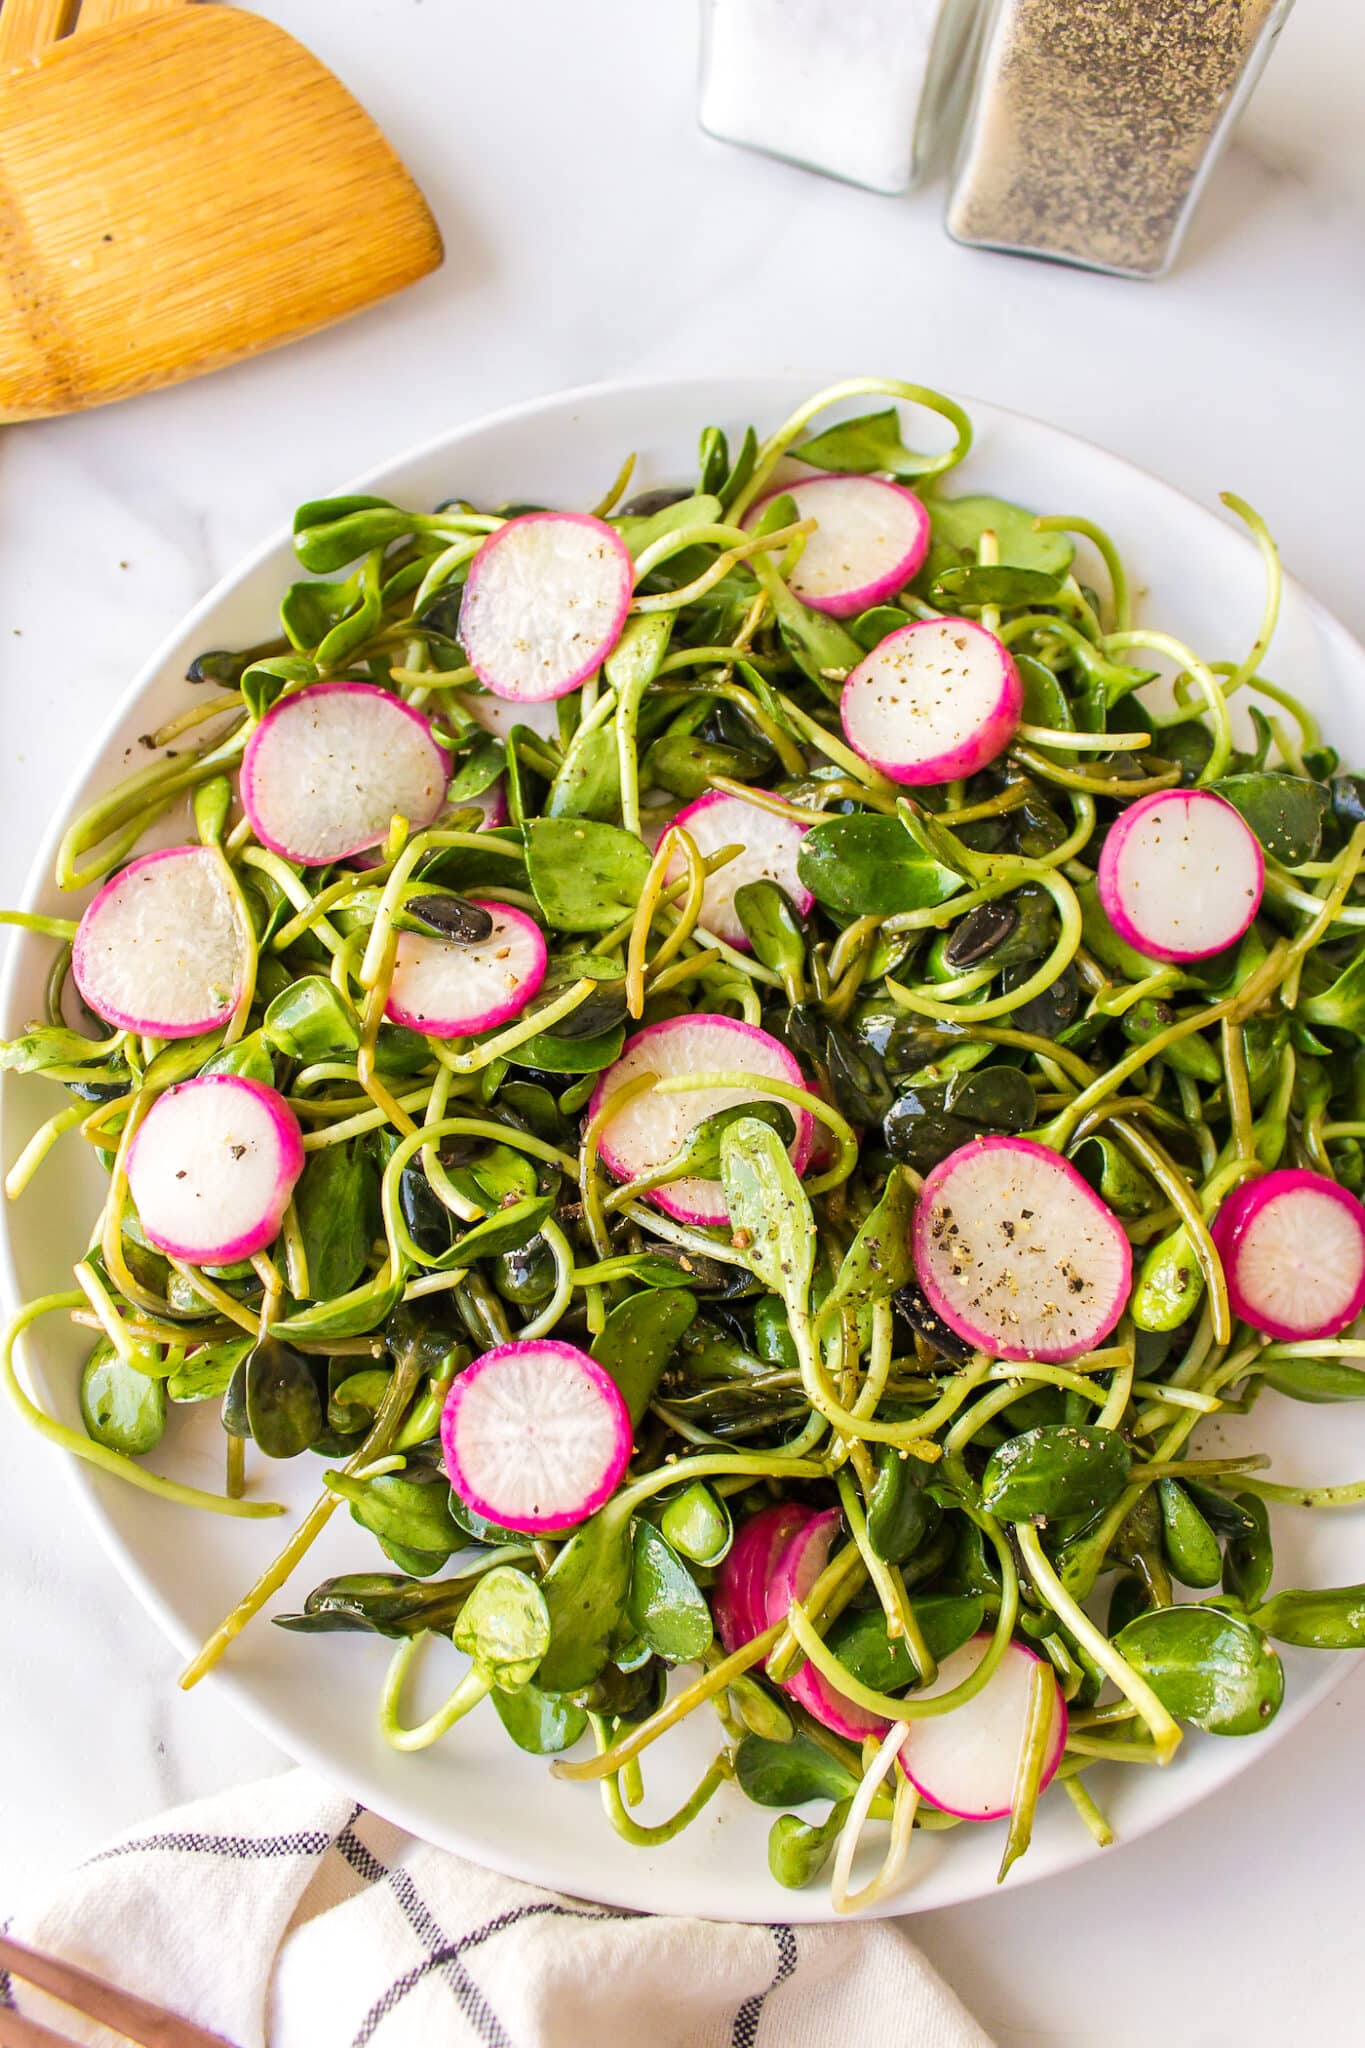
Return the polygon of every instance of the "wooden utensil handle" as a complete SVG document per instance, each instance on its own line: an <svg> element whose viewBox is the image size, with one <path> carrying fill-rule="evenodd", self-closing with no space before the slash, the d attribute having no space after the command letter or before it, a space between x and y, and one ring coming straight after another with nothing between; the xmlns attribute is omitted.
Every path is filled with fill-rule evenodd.
<svg viewBox="0 0 1365 2048"><path fill-rule="evenodd" d="M160 11L169 5L183 4L183 0L80 0L79 12L74 25L74 34L84 32L153 11Z"/></svg>
<svg viewBox="0 0 1365 2048"><path fill-rule="evenodd" d="M0 0L0 70L22 64L67 33L75 12L76 0Z"/></svg>

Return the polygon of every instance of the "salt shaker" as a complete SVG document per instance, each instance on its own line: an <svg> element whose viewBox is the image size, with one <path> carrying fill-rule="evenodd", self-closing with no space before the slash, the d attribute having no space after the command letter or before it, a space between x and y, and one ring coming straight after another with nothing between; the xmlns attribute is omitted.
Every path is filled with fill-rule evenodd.
<svg viewBox="0 0 1365 2048"><path fill-rule="evenodd" d="M1170 267L1209 171L1259 76L1294 0L992 0L947 213L948 230L959 241L1063 260L1125 276L1154 278Z"/></svg>
<svg viewBox="0 0 1365 2048"><path fill-rule="evenodd" d="M981 0L702 0L701 125L710 133L882 193L908 190L932 150L947 110L961 103L967 48Z"/></svg>

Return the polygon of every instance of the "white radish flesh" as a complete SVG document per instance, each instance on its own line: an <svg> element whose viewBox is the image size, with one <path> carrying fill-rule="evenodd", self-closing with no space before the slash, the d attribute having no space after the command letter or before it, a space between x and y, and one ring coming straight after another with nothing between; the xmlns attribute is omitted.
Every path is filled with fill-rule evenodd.
<svg viewBox="0 0 1365 2048"><path fill-rule="evenodd" d="M813 1518L813 1511L795 1502L779 1502L751 1517L740 1530L722 1564L712 1598L714 1620L726 1652L732 1652L761 1632L767 1625L767 1595L777 1562L796 1531Z"/></svg>
<svg viewBox="0 0 1365 2048"><path fill-rule="evenodd" d="M601 520L584 514L536 513L514 518L488 536L471 563L459 616L460 644L481 682L498 697L519 702L544 702L567 694L594 673L616 645L626 620L634 581L634 562L619 535Z"/></svg>
<svg viewBox="0 0 1365 2048"><path fill-rule="evenodd" d="M396 814L415 831L430 825L443 809L450 759L437 742L428 720L389 692L357 681L318 684L279 701L262 719L245 748L240 777L241 799L253 831L264 847L309 867L338 861L384 842Z"/></svg>
<svg viewBox="0 0 1365 2048"><path fill-rule="evenodd" d="M1185 962L1207 958L1235 944L1248 929L1260 905L1264 886L1264 858L1258 840L1235 808L1212 791L1167 790L1147 796L1125 810L1110 828L1100 854L1097 873L1100 903L1119 937L1145 955L1159 960Z"/></svg>
<svg viewBox="0 0 1365 2048"><path fill-rule="evenodd" d="M104 1020L120 1028L170 1039L204 1034L224 1022L236 1005L248 967L249 949L219 852L204 846L186 846L149 854L133 861L102 888L84 912L73 944L71 969L84 1002Z"/></svg>
<svg viewBox="0 0 1365 2048"><path fill-rule="evenodd" d="M519 1015L543 985L547 964L547 945L538 925L527 913L497 902L471 899L494 919L489 937L469 944L403 930L399 935L385 1013L390 1021L442 1040L491 1029Z"/></svg>
<svg viewBox="0 0 1365 2048"><path fill-rule="evenodd" d="M459 695L458 701L469 717L482 729L505 741L515 726L523 726L541 738L559 743L559 716L554 702L510 702L486 692L467 691Z"/></svg>
<svg viewBox="0 0 1365 2048"><path fill-rule="evenodd" d="M785 1047L763 1030L719 1014L676 1017L647 1027L628 1040L620 1058L602 1075L588 1109L594 1117L613 1093L638 1077L652 1072L660 1078L742 1072L753 1077L753 1086L700 1088L666 1095L649 1089L636 1096L605 1122L598 1139L601 1161L616 1179L627 1182L666 1165L698 1123L726 1108L771 1097L764 1092L763 1080L774 1079L803 1087L800 1066ZM720 1180L686 1176L655 1189L645 1199L686 1224L725 1226L729 1220ZM798 1129L788 1151L798 1172L804 1171L812 1145L814 1120L806 1110L791 1108Z"/></svg>
<svg viewBox="0 0 1365 2048"><path fill-rule="evenodd" d="M138 1129L128 1153L127 1172L130 1193L146 1238L164 1252L197 1263L227 1264L251 1257L274 1241L305 1160L299 1126L285 1100L272 1088L244 1077L220 1074L191 1079L160 1094Z"/></svg>
<svg viewBox="0 0 1365 2048"><path fill-rule="evenodd" d="M744 523L751 527L769 498L782 494L792 497L798 519L816 519L818 528L808 537L790 580L790 588L809 607L835 617L850 617L895 595L914 577L927 555L930 537L930 517L921 501L905 487L869 476L823 475L778 487L752 508Z"/></svg>
<svg viewBox="0 0 1365 2048"><path fill-rule="evenodd" d="M1000 1359L1062 1361L1094 1348L1111 1332L1123 1311L1131 1283L1131 1249L1117 1218L1069 1164L1045 1146L1020 1138L994 1136L969 1141L936 1166L926 1179L917 1204L913 1228L913 1251L918 1277L932 1308L966 1341Z"/></svg>
<svg viewBox="0 0 1365 2048"><path fill-rule="evenodd" d="M972 775L995 759L1012 740L1022 714L1023 688L1010 652L995 635L966 618L916 621L889 634L847 677L839 709L845 737L855 750L890 779L905 785L939 784Z"/></svg>
<svg viewBox="0 0 1365 2048"><path fill-rule="evenodd" d="M769 1625L784 1620L792 1603L805 1601L827 1564L843 1522L838 1509L829 1509L808 1519L790 1539L778 1558L767 1592L766 1618ZM807 1661L784 1682L785 1688L818 1722L840 1736L860 1744L865 1735L882 1736L890 1724L845 1697Z"/></svg>
<svg viewBox="0 0 1365 2048"><path fill-rule="evenodd" d="M477 1514L501 1526L532 1534L567 1529L587 1518L609 1498L625 1471L633 1442L628 1408L614 1382L598 1363L572 1344L547 1339L506 1344L482 1355L454 1380L444 1406L440 1433L447 1472L456 1495Z"/></svg>
<svg viewBox="0 0 1365 2048"><path fill-rule="evenodd" d="M1000 1663L980 1692L967 1702L940 1715L914 1718L900 1752L900 1762L914 1786L937 1808L971 1821L1004 1819L1011 1811L1019 1760L1028 1722L1033 1675L1040 1660L1024 1646L1011 1640ZM942 1660L935 1680L912 1695L916 1701L942 1695L958 1686L976 1670L993 1639L985 1634L976 1636ZM1051 1739L1038 1790L1046 1790L1061 1760L1068 1729L1067 1709L1058 1689L1055 1698Z"/></svg>
<svg viewBox="0 0 1365 2048"><path fill-rule="evenodd" d="M704 858L731 844L743 846L743 852L706 879L699 922L703 928L741 950L751 951L750 942L734 906L734 894L743 884L769 879L783 889L801 917L808 913L815 899L798 878L797 859L807 825L720 791L706 793L677 813L672 824L686 831ZM687 874L686 863L680 849L670 862L665 881L671 882Z"/></svg>
<svg viewBox="0 0 1365 2048"><path fill-rule="evenodd" d="M1365 1213L1356 1197L1331 1179L1303 1169L1278 1169L1237 1187L1223 1202L1211 1231L1225 1270L1233 1313L1257 1330L1280 1340L1327 1338L1347 1327L1365 1308Z"/></svg>

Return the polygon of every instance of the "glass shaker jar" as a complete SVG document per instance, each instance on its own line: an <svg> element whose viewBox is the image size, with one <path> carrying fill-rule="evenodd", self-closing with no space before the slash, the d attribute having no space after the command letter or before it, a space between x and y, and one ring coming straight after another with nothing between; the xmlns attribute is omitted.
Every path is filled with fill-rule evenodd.
<svg viewBox="0 0 1365 2048"><path fill-rule="evenodd" d="M929 157L953 106L961 103L971 32L981 0L703 0L700 121L706 132L876 191L895 194L908 189Z"/></svg>
<svg viewBox="0 0 1365 2048"><path fill-rule="evenodd" d="M1207 176L1257 80L1294 0L992 0L947 212L947 229L958 241L1057 259L1132 277L1158 277L1172 264Z"/></svg>

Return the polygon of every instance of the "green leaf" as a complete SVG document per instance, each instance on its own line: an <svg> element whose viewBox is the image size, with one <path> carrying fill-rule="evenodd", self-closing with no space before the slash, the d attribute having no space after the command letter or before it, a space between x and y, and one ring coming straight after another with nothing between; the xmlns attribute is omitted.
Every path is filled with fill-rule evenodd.
<svg viewBox="0 0 1365 2048"><path fill-rule="evenodd" d="M376 1572L340 1576L325 1580L308 1595L302 1613L272 1616L276 1626L303 1633L362 1632L399 1640L428 1631L448 1634L469 1593L467 1583L457 1579L425 1584L397 1574Z"/></svg>
<svg viewBox="0 0 1365 2048"><path fill-rule="evenodd" d="M900 417L894 406L884 410L844 421L805 441L791 451L801 461L827 471L858 474L885 472L895 477L910 478L938 470L940 459L907 449L901 437Z"/></svg>
<svg viewBox="0 0 1365 2048"><path fill-rule="evenodd" d="M1365 1371L1334 1358L1284 1358L1275 1361L1264 1370L1266 1385L1295 1400L1311 1403L1327 1403L1365 1399Z"/></svg>
<svg viewBox="0 0 1365 2048"><path fill-rule="evenodd" d="M540 1033L509 1051L507 1056L510 1064L548 1073L581 1074L597 1073L614 1064L620 1056L625 1040L625 1027L621 1025L595 1034L578 1036L547 1032Z"/></svg>
<svg viewBox="0 0 1365 2048"><path fill-rule="evenodd" d="M842 1260L835 1281L820 1310L820 1322L848 1307L861 1308L888 1298L915 1276L909 1240L916 1200L915 1185L903 1166L893 1166L882 1194Z"/></svg>
<svg viewBox="0 0 1365 2048"><path fill-rule="evenodd" d="M329 1305L351 1290L364 1272L375 1228L378 1200L378 1176L365 1148L356 1140L322 1148L310 1154L294 1192L294 1204L307 1265L309 1299Z"/></svg>
<svg viewBox="0 0 1365 2048"><path fill-rule="evenodd" d="M1041 1426L1010 1438L992 1453L982 1477L982 1503L989 1511L1008 1522L1095 1513L1116 1500L1129 1479L1131 1451L1118 1432L1091 1424L1084 1427L1060 1424Z"/></svg>
<svg viewBox="0 0 1365 2048"><path fill-rule="evenodd" d="M1062 588L1061 578L1036 570L1002 564L985 566L967 565L946 569L935 578L930 594L932 603L958 606L1016 608L1054 604Z"/></svg>
<svg viewBox="0 0 1365 2048"><path fill-rule="evenodd" d="M1205 1590L1219 1584L1222 1576L1222 1556L1214 1531L1188 1494L1174 1479L1163 1479L1157 1483L1164 1528L1164 1546L1172 1573L1182 1585Z"/></svg>
<svg viewBox="0 0 1365 2048"><path fill-rule="evenodd" d="M550 1643L551 1620L542 1589L526 1574L509 1565L497 1566L479 1579L460 1612L454 1628L454 1645L469 1656L482 1677L499 1690L513 1694L533 1678Z"/></svg>
<svg viewBox="0 0 1365 2048"><path fill-rule="evenodd" d="M830 1649L859 1681L877 1691L899 1692L916 1683L917 1669L904 1639L888 1637L885 1614L878 1607L841 1614L825 1637ZM934 1660L941 1662L982 1630L986 1614L986 1600L979 1594L944 1594L918 1597L913 1610Z"/></svg>
<svg viewBox="0 0 1365 2048"><path fill-rule="evenodd" d="M636 908L652 858L641 840L617 827L586 819L531 819L526 829L527 863L532 889L548 922L557 930L574 932L607 930Z"/></svg>
<svg viewBox="0 0 1365 2048"><path fill-rule="evenodd" d="M505 1729L518 1748L535 1755L553 1755L568 1749L581 1738L588 1726L587 1714L573 1702L552 1696L532 1684L526 1684L514 1693L495 1689L491 1695L494 1707Z"/></svg>
<svg viewBox="0 0 1365 2048"><path fill-rule="evenodd" d="M618 745L614 725L609 722L576 734L550 787L544 808L549 818L583 818L609 822L620 814L621 792Z"/></svg>
<svg viewBox="0 0 1365 2048"><path fill-rule="evenodd" d="M464 1532L452 1514L450 1485L443 1470L415 1467L411 1471L386 1473L368 1479L330 1471L326 1476L326 1485L349 1503L353 1518L386 1545L432 1559L421 1576L430 1574L465 1543Z"/></svg>
<svg viewBox="0 0 1365 2048"><path fill-rule="evenodd" d="M1250 1617L1256 1626L1283 1642L1302 1647L1336 1650L1365 1648L1365 1584L1341 1587L1306 1590L1285 1590L1275 1595Z"/></svg>
<svg viewBox="0 0 1365 2048"><path fill-rule="evenodd" d="M636 1632L656 1654L674 1663L691 1661L701 1656L713 1640L713 1625L708 1603L684 1564L659 1530L644 1520L636 1522L633 1541L633 1570L626 1613Z"/></svg>
<svg viewBox="0 0 1365 2048"><path fill-rule="evenodd" d="M932 498L929 503L934 541L975 557L978 551L982 532L990 529L997 537L1000 564L1064 577L1074 560L1074 544L1066 533L1034 531L1035 514L1001 499L976 494L950 499Z"/></svg>
<svg viewBox="0 0 1365 2048"><path fill-rule="evenodd" d="M756 1804L769 1807L795 1807L820 1798L837 1801L851 1797L859 1782L852 1772L803 1734L786 1743L754 1735L745 1736L736 1753L736 1779L746 1796Z"/></svg>
<svg viewBox="0 0 1365 2048"><path fill-rule="evenodd" d="M1131 1218L1149 1214L1161 1205L1163 1198L1148 1177L1132 1163L1116 1143L1102 1134L1095 1134L1082 1141L1068 1157L1087 1182L1120 1217Z"/></svg>
<svg viewBox="0 0 1365 2048"><path fill-rule="evenodd" d="M721 1178L733 1239L756 1277L783 1300L793 1317L806 1315L813 1272L817 1239L810 1203L780 1138L767 1124L744 1117L727 1129L721 1147Z"/></svg>
<svg viewBox="0 0 1365 2048"><path fill-rule="evenodd" d="M666 1287L632 1295L612 1308L592 1346L592 1356L611 1376L626 1402L634 1426L642 1420L675 1347L696 1316L698 1303L685 1287L686 1275L671 1269Z"/></svg>
<svg viewBox="0 0 1365 2048"><path fill-rule="evenodd" d="M842 817L814 827L802 839L797 863L799 878L821 903L842 917L852 918L866 914L886 916L935 907L959 891L963 879L919 850L897 818L865 814Z"/></svg>
<svg viewBox="0 0 1365 2048"><path fill-rule="evenodd" d="M1283 1698L1283 1665L1258 1628L1244 1618L1214 1607L1194 1605L1159 1609L1129 1622L1115 1638L1115 1648L1148 1683L1170 1713L1216 1735L1238 1736L1256 1733L1273 1719Z"/></svg>
<svg viewBox="0 0 1365 2048"><path fill-rule="evenodd" d="M317 1382L308 1359L269 1332L255 1344L245 1361L244 1390L247 1423L253 1440L266 1457L288 1459L303 1453L320 1433L323 1426L323 1408Z"/></svg>
<svg viewBox="0 0 1365 2048"><path fill-rule="evenodd" d="M630 1584L633 1555L629 1512L612 1502L579 1528L560 1549L542 1583L551 1621L551 1643L538 1672L540 1686L552 1693L577 1693L591 1684L608 1663L612 1644L624 1617Z"/></svg>
<svg viewBox="0 0 1365 2048"><path fill-rule="evenodd" d="M165 1431L167 1390L164 1382L139 1370L119 1357L107 1340L99 1340L85 1365L80 1382L80 1409L87 1436L96 1443L130 1457L140 1457L156 1449Z"/></svg>
<svg viewBox="0 0 1365 2048"><path fill-rule="evenodd" d="M297 509L293 526L295 552L305 568L314 573L329 574L376 548L384 548L413 531L415 516L378 497L355 495L308 502Z"/></svg>
<svg viewBox="0 0 1365 2048"><path fill-rule="evenodd" d="M179 1404L217 1398L225 1393L236 1370L253 1346L253 1339L244 1337L197 1350L167 1378L166 1387L168 1397Z"/></svg>
<svg viewBox="0 0 1365 2048"><path fill-rule="evenodd" d="M448 1270L468 1265L476 1260L520 1249L534 1237L555 1208L556 1195L550 1194L529 1196L507 1203L468 1231L435 1262L439 1267Z"/></svg>
<svg viewBox="0 0 1365 2048"><path fill-rule="evenodd" d="M733 1524L727 1505L703 1482L695 1481L663 1506L659 1521L662 1534L681 1557L705 1567L717 1566L729 1551L733 1538Z"/></svg>
<svg viewBox="0 0 1365 2048"><path fill-rule="evenodd" d="M1319 783L1283 774L1253 772L1225 777L1209 786L1237 809L1263 846L1266 853L1284 866L1294 866L1316 858L1320 849L1323 824L1332 804L1329 790Z"/></svg>
<svg viewBox="0 0 1365 2048"><path fill-rule="evenodd" d="M321 1342L367 1334L378 1327L399 1303L406 1279L400 1274L382 1284L376 1278L331 1301L320 1303L276 1322L272 1327L275 1336Z"/></svg>
<svg viewBox="0 0 1365 2048"><path fill-rule="evenodd" d="M354 1052L361 1040L356 1019L325 975L305 975L295 980L268 1004L261 1024L265 1041L288 1056L302 1061L315 1062Z"/></svg>

